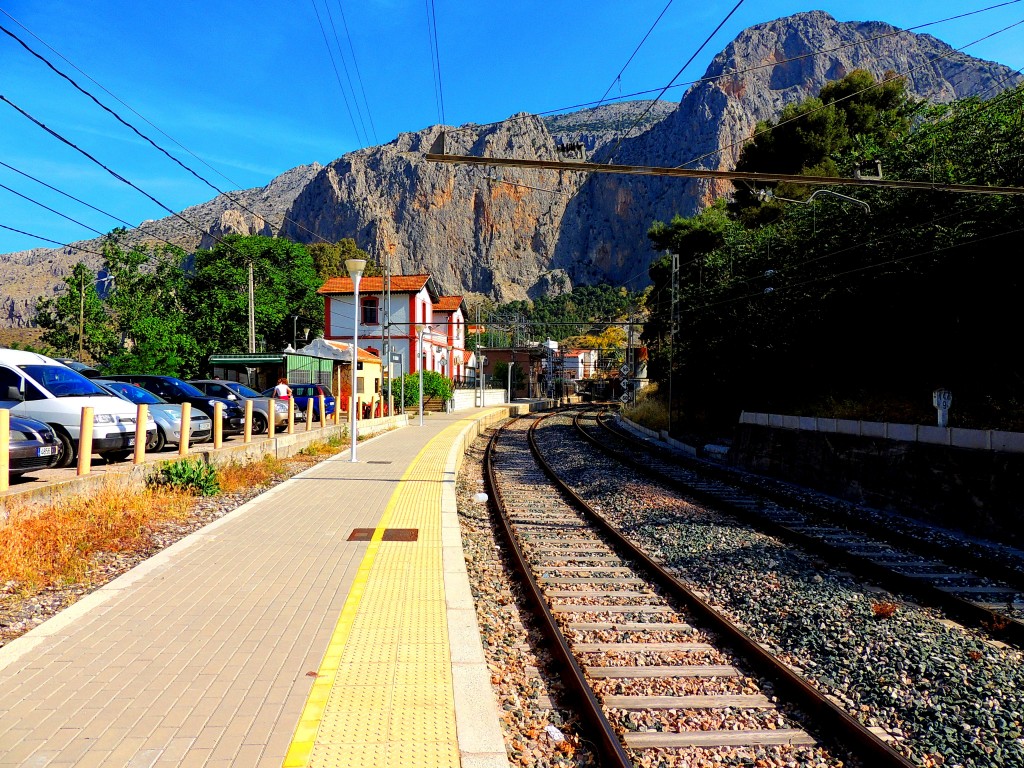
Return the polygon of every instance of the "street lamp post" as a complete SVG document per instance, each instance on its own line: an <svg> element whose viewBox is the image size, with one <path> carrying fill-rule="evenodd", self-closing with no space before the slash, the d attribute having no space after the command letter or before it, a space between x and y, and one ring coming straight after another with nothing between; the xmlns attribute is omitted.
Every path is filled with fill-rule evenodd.
<svg viewBox="0 0 1024 768"><path fill-rule="evenodd" d="M359 314L359 288L360 280L366 264L364 259L347 259L346 267L353 282L354 289L353 341L351 349L351 390L350 423L351 441L350 462L357 462L356 405L356 374L358 363L358 336Z"/></svg>
<svg viewBox="0 0 1024 768"><path fill-rule="evenodd" d="M423 384L423 367L424 363L423 346L423 333L426 326L417 324L416 328L418 337L417 356L417 361L419 376L419 427L424 425L423 401L424 397Z"/></svg>
<svg viewBox="0 0 1024 768"><path fill-rule="evenodd" d="M293 320L293 348L297 350L298 349L297 336L297 321L301 316L296 315L292 316ZM304 341L308 339L309 330L310 330L308 326L304 326Z"/></svg>

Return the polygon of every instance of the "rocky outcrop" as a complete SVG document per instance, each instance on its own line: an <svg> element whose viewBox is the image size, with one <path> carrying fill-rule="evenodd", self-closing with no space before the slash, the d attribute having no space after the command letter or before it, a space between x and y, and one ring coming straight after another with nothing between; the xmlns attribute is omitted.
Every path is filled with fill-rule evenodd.
<svg viewBox="0 0 1024 768"><path fill-rule="evenodd" d="M693 214L730 188L710 181L509 169L427 163L423 156L441 130L436 126L402 135L387 144L349 153L325 167L305 166L283 174L266 187L235 193L243 207L221 196L182 213L211 234L205 236L174 217L146 223L132 235L139 240L159 236L191 249L209 246L215 237L233 233L280 234L304 242L352 237L378 260L390 259L395 272L431 272L444 293L487 296L500 302L568 290L574 285L607 281L638 288L646 284L652 253L645 234L652 221ZM516 115L497 125L446 128L447 152L499 157L567 158L558 146L581 144L585 159L648 166L731 167L758 121L773 117L787 104L815 94L828 82L861 67L880 77L889 71L906 74L909 92L938 103L969 95L990 96L1021 81L1008 67L968 57L931 36L904 32L881 22L841 22L815 10L746 29L713 60L703 78L690 87L677 105L646 102L612 104L554 117ZM81 255L64 249L8 254L0 280L0 324L26 324L36 296L52 293ZM95 267L98 256L85 257Z"/></svg>
<svg viewBox="0 0 1024 768"><path fill-rule="evenodd" d="M972 95L990 96L1022 80L1007 67L979 60L958 52L934 37L905 32L882 22L839 22L824 12L814 11L747 28L712 61L702 80L691 87L673 113L642 134L624 141L613 157L615 163L658 166L722 169L733 167L743 142L752 134L758 121L775 117L786 104L812 97L827 83L861 67L882 78L889 71L906 74L909 93L938 103ZM575 282L586 281L596 272L612 282L637 288L646 284L646 268L652 256L645 233L654 220L669 221L674 214L691 215L728 190L710 181L595 174L588 179L565 212L552 268L564 268Z"/></svg>

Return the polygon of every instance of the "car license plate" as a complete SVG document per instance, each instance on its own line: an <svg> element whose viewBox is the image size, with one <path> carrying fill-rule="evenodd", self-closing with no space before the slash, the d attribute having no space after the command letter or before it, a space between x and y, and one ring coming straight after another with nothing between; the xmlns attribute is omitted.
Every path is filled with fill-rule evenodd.
<svg viewBox="0 0 1024 768"><path fill-rule="evenodd" d="M127 446L132 447L130 446L134 446L135 442L135 438L134 437L130 437L127 441Z"/></svg>
<svg viewBox="0 0 1024 768"><path fill-rule="evenodd" d="M57 448L54 446L44 446L37 449L37 456L48 456L53 455L57 453Z"/></svg>
<svg viewBox="0 0 1024 768"><path fill-rule="evenodd" d="M197 424L196 428L200 430L208 430L212 428L212 422L206 421L202 421Z"/></svg>

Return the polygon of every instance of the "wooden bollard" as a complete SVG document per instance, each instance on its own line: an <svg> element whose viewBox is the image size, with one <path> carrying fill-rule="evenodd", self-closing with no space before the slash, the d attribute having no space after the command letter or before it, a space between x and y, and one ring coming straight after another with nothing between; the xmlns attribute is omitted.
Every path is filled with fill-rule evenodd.
<svg viewBox="0 0 1024 768"><path fill-rule="evenodd" d="M0 493L7 491L9 487L10 470L9 461L10 429L10 411L7 409L0 409Z"/></svg>
<svg viewBox="0 0 1024 768"><path fill-rule="evenodd" d="M219 402L214 403L213 426L213 446L214 450L221 448L223 440L223 421L222 417L223 411L223 404Z"/></svg>
<svg viewBox="0 0 1024 768"><path fill-rule="evenodd" d="M324 394L318 395L319 419L320 429L326 428L326 403Z"/></svg>
<svg viewBox="0 0 1024 768"><path fill-rule="evenodd" d="M243 442L247 444L252 441L253 401L248 399L245 401L244 422L244 431Z"/></svg>
<svg viewBox="0 0 1024 768"><path fill-rule="evenodd" d="M305 431L310 431L312 428L314 412L313 404L314 404L313 398L307 398L306 417L306 424Z"/></svg>
<svg viewBox="0 0 1024 768"><path fill-rule="evenodd" d="M146 452L146 443L147 437L146 426L148 419L148 405L143 403L137 405L135 440L133 463L137 465L145 462Z"/></svg>
<svg viewBox="0 0 1024 768"><path fill-rule="evenodd" d="M181 420L179 450L179 456L184 456L188 454L191 428L191 404L187 402L181 404Z"/></svg>
<svg viewBox="0 0 1024 768"><path fill-rule="evenodd" d="M288 411L287 434L294 434L295 429L294 428L294 397L290 397L287 399Z"/></svg>
<svg viewBox="0 0 1024 768"><path fill-rule="evenodd" d="M273 438L276 431L276 398L269 398L267 404L269 417L268 430L268 437Z"/></svg>
<svg viewBox="0 0 1024 768"><path fill-rule="evenodd" d="M92 441L94 420L94 408L90 406L82 407L80 427L79 450L77 469L78 476L89 474L91 470Z"/></svg>

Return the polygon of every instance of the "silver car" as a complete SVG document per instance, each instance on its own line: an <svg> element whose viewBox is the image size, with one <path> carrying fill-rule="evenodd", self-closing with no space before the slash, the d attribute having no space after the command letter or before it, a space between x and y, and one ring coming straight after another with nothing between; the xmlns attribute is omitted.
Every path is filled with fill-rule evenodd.
<svg viewBox="0 0 1024 768"><path fill-rule="evenodd" d="M207 379L205 380L192 380L188 382L210 397L219 397L235 401L244 407L245 400L253 400L253 434L261 434L267 432L268 418L268 398L258 392L239 382L219 379ZM275 404L275 430L286 428L288 410L286 402L277 400ZM301 420L296 413L296 421Z"/></svg>
<svg viewBox="0 0 1024 768"><path fill-rule="evenodd" d="M147 449L156 452L160 451L168 444L179 445L181 438L181 405L169 403L162 398L142 388L129 383L102 379L93 379L95 383L111 393L135 404L146 404L150 415L157 424L156 436L146 445ZM190 421L189 443L203 443L212 437L212 419L204 413L193 410Z"/></svg>

